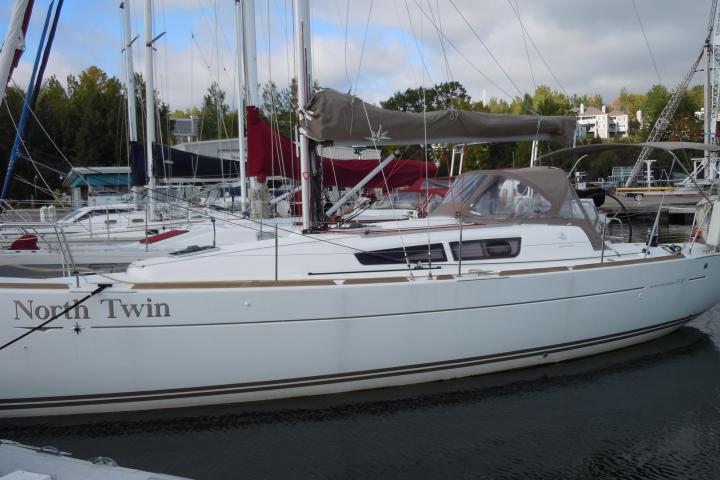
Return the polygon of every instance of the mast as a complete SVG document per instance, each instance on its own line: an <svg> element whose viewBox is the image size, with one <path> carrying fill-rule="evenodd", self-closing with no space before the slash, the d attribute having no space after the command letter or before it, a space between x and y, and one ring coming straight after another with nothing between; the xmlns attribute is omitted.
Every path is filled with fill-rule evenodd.
<svg viewBox="0 0 720 480"><path fill-rule="evenodd" d="M243 35L244 27L243 16L243 4L242 0L235 0L236 18L236 58L237 68L238 116L238 134L239 152L238 157L240 165L241 199L240 197L241 211L245 211L248 197L247 192L246 160L245 155L245 109L244 105L245 91L245 74L244 69L245 61Z"/></svg>
<svg viewBox="0 0 720 480"><path fill-rule="evenodd" d="M123 48L126 74L126 83L128 114L128 133L130 142L137 142L137 128L136 97L136 91L132 50L132 45L135 39L131 39L131 25L130 0L121 0L119 6L123 13L123 34L124 50Z"/></svg>
<svg viewBox="0 0 720 480"><path fill-rule="evenodd" d="M297 69L298 108L302 109L307 105L309 98L309 90L311 86L311 70L309 42L310 38L309 0L293 0L294 12L295 47L295 62ZM303 230L307 231L312 228L311 207L312 207L311 188L312 174L310 160L309 140L301 128L299 136L302 202L302 214Z"/></svg>
<svg viewBox="0 0 720 480"><path fill-rule="evenodd" d="M136 144L138 139L136 101L136 93L135 76L133 60L133 52L132 45L137 38L132 38L131 23L130 0L120 0L120 9L123 10L123 55L125 64L126 80L127 109L128 115L128 143L129 141L128 154L132 145ZM139 201L142 187L136 186L132 186L134 208L138 208Z"/></svg>
<svg viewBox="0 0 720 480"><path fill-rule="evenodd" d="M254 0L243 0L244 9L243 14L244 27L245 95L246 106L260 106L257 70L256 33L255 22L255 5ZM266 216L268 212L268 194L267 185L258 181L256 177L250 177L250 183L251 195L254 199L251 201L250 216L256 218L262 218Z"/></svg>
<svg viewBox="0 0 720 480"><path fill-rule="evenodd" d="M4 42L0 48L0 102L4 98L6 87L12 73L25 49L25 38L32 11L34 0L17 0L9 19L8 30Z"/></svg>
<svg viewBox="0 0 720 480"><path fill-rule="evenodd" d="M148 181L147 185L149 200L150 217L154 220L156 195L155 193L156 185L156 181L154 172L153 153L153 145L155 142L155 109L154 86L153 42L152 19L152 0L145 0L145 13L144 20L146 47L145 59L146 109L146 157L147 163L146 170Z"/></svg>
<svg viewBox="0 0 720 480"><path fill-rule="evenodd" d="M244 45L246 49L244 54L246 77L245 90L246 88L245 97L247 102L247 106L259 106L259 98L257 68L256 36L255 21L255 5L254 0L246 0L243 2L245 8L243 13L244 29Z"/></svg>

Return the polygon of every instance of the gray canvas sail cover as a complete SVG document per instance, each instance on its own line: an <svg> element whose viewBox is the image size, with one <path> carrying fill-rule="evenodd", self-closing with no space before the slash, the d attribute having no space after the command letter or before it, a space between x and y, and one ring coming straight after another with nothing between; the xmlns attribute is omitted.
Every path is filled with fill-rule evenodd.
<svg viewBox="0 0 720 480"><path fill-rule="evenodd" d="M575 134L576 118L567 116L508 115L450 109L423 113L392 111L369 104L356 97L329 89L324 89L314 94L301 116L301 125L305 134L316 142L345 146L392 145L409 145L431 143L483 143L531 140L554 140L567 145L571 145Z"/></svg>

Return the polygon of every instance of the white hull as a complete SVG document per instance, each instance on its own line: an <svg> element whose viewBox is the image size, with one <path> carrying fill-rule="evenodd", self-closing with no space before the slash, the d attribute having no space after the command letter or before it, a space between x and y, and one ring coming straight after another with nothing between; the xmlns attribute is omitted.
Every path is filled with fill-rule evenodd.
<svg viewBox="0 0 720 480"><path fill-rule="evenodd" d="M600 353L646 341L675 330L716 303L720 256L710 254L691 258L679 256L609 264L520 271L488 276L446 276L408 281L405 277L351 281L238 282L198 283L181 288L167 284L115 285L86 301L87 311L54 321L48 331L36 332L0 352L1 416L28 416L168 408L324 394L434 381L538 365ZM5 343L40 323L50 306L81 298L95 286L84 285L80 290L15 288L5 283L0 291L0 312L4 320L0 340Z"/></svg>

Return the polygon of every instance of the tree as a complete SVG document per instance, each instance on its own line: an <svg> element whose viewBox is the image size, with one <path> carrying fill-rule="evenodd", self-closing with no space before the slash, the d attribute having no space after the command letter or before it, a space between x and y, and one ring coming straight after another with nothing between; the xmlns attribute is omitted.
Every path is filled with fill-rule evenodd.
<svg viewBox="0 0 720 480"><path fill-rule="evenodd" d="M581 103L586 106L591 106L597 108L601 108L605 104L603 98L600 94L596 94L591 96L586 95L580 95L574 94L569 100L574 107L579 107Z"/></svg>
<svg viewBox="0 0 720 480"><path fill-rule="evenodd" d="M638 111L642 109L642 106L645 101L645 95L641 94L631 93L624 87L620 91L619 96L611 103L613 110L618 110L627 113L632 116Z"/></svg>
<svg viewBox="0 0 720 480"><path fill-rule="evenodd" d="M277 85L272 80L262 86L262 104L261 111L266 120L276 129L282 134L289 138L293 138L293 128L297 103L297 80L293 78L289 88L278 89Z"/></svg>
<svg viewBox="0 0 720 480"><path fill-rule="evenodd" d="M653 127L660 114L667 104L670 97L670 93L666 87L658 84L653 86L647 93L644 101L642 105L643 117L643 128L642 135L646 136Z"/></svg>
<svg viewBox="0 0 720 480"><path fill-rule="evenodd" d="M32 185L36 177L42 176L52 190L60 187L63 178L56 172L66 172L73 166L127 165L127 120L125 95L123 87L117 78L109 76L98 67L91 66L77 75L68 75L66 88L56 77L49 77L43 84L30 122L29 135L25 142L32 163L22 158L17 160L16 175L31 183L13 182L10 194L11 198L27 198L34 189ZM6 166L15 134L13 122L17 122L25 94L17 89L9 88L6 98L12 113L12 118L4 111L0 113L0 154ZM169 106L158 99L156 103L159 116L157 124L157 142L167 142L173 125L169 120ZM143 112L144 83L141 76L137 75L137 93L136 104L138 115L139 142L144 143ZM38 181L38 186L45 183Z"/></svg>
<svg viewBox="0 0 720 480"><path fill-rule="evenodd" d="M226 93L222 90L217 82L213 82L203 98L203 103L200 110L201 114L200 139L202 140L228 138L229 134L225 120L229 110L229 106L225 103Z"/></svg>
<svg viewBox="0 0 720 480"><path fill-rule="evenodd" d="M456 81L452 81L439 84L427 89L423 87L406 89L405 92L397 92L391 97L385 101L379 102L383 108L408 112L417 112L441 110L457 107L458 103L466 102L470 102L471 99L463 85Z"/></svg>

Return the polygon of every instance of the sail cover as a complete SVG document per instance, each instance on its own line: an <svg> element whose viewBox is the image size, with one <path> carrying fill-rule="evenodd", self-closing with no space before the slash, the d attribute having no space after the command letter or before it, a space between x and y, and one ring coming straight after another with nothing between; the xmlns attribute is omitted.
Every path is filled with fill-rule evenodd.
<svg viewBox="0 0 720 480"><path fill-rule="evenodd" d="M261 181L270 176L281 176L300 180L300 166L296 149L292 141L270 126L261 116L257 107L247 107L248 164L247 175L258 177ZM437 169L435 163L416 160L393 160L366 184L367 189L381 187L394 188L412 184L419 178L436 175ZM323 184L344 187L351 187L357 184L378 165L379 160L341 160L319 157L322 166Z"/></svg>
<svg viewBox="0 0 720 480"><path fill-rule="evenodd" d="M153 170L157 178L213 181L229 180L238 180L240 173L239 161L196 154L172 148L167 145L153 144ZM144 146L136 142L130 142L130 161L132 182L133 186L142 186L147 183L146 170L146 158Z"/></svg>
<svg viewBox="0 0 720 480"><path fill-rule="evenodd" d="M369 104L356 97L329 89L324 89L314 94L304 112L302 125L307 136L317 142L343 146L368 146L429 144L438 143L487 143L529 140L554 140L567 145L572 144L576 126L576 118L567 116L508 115L450 109L423 113L392 111Z"/></svg>

